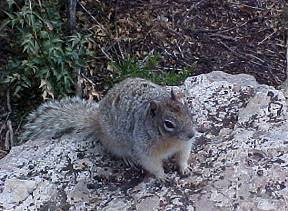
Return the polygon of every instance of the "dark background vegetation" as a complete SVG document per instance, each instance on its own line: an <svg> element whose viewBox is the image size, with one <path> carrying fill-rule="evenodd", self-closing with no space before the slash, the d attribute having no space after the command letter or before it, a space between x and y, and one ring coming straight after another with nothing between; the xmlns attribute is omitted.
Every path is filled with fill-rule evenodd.
<svg viewBox="0 0 288 211"><path fill-rule="evenodd" d="M215 0L145 1L141 0L131 1L118 0L108 1L80 0L77 5L76 16L76 26L72 31L67 28L67 1L46 0L27 0L11 1L1 0L0 5L0 146L0 157L5 155L16 141L17 136L28 112L32 110L44 100L76 94L88 99L100 100L108 89L116 82L129 76L146 78L161 84L176 85L181 83L186 77L218 70L233 74L246 73L255 76L258 82L277 87L286 79L286 45L288 18L288 9L284 0L245 0L241 1L233 0Z"/></svg>

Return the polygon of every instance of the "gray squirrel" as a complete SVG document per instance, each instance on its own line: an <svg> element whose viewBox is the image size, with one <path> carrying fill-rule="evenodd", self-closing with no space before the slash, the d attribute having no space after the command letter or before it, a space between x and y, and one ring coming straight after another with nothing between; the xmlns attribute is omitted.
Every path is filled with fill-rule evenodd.
<svg viewBox="0 0 288 211"><path fill-rule="evenodd" d="M91 103L76 97L67 97L59 101L52 101L44 103L35 111L28 116L27 122L24 126L24 131L22 135L22 139L26 140L58 138L67 133L77 132L83 138L88 137L97 139L99 138L105 149L117 157L123 158L126 162L140 165L146 170L161 180L167 180L167 176L164 172L162 161L174 155L179 169L182 174L189 172L188 161L192 144L193 144L194 128L190 114L186 106L177 100L173 90L170 92L163 87L141 78L128 78L114 86L98 104L93 102Z"/></svg>

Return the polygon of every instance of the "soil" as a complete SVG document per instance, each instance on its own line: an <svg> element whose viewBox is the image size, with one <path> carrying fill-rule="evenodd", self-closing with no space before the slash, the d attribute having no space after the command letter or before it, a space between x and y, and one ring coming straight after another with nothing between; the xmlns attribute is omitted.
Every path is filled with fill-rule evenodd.
<svg viewBox="0 0 288 211"><path fill-rule="evenodd" d="M143 60L152 53L160 55L160 61L157 68L161 71L177 71L184 68L191 68L191 75L198 75L216 70L220 70L231 74L246 73L254 76L258 82L278 87L286 78L286 33L288 26L288 10L285 6L285 0L265 0L261 1L251 0L238 1L234 0L188 0L174 1L170 0L162 1L153 0L149 1L138 0L134 1L121 0L113 1L79 1L77 11L77 30L86 33L92 33L94 41L90 47L97 55L85 74L93 83L97 91L102 92L104 88L103 83L110 75L107 66L108 59L121 60L127 55ZM19 128L20 120L12 118L6 115L8 111L5 92L2 86L0 117L0 159L2 150L9 151L4 146L7 130L7 121L11 119L15 128ZM13 51L9 47L9 40L0 37L0 68L4 67L9 55L13 55Z"/></svg>

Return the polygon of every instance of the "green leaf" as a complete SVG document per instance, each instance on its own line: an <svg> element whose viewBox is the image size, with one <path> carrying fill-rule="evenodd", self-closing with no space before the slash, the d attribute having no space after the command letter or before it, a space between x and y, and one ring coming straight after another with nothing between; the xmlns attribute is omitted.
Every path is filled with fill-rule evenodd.
<svg viewBox="0 0 288 211"><path fill-rule="evenodd" d="M17 85L13 94L15 95L19 94L18 93L22 88L19 84L18 87Z"/></svg>
<svg viewBox="0 0 288 211"><path fill-rule="evenodd" d="M9 9L12 9L13 4L15 4L15 1L13 0L7 0L8 5Z"/></svg>

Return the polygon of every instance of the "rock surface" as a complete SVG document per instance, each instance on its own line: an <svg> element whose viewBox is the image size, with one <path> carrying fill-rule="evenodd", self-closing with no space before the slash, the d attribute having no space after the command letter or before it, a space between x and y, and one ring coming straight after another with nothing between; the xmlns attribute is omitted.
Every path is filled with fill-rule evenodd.
<svg viewBox="0 0 288 211"><path fill-rule="evenodd" d="M190 159L191 175L186 177L180 177L172 161L165 163L166 170L172 180L167 183L161 184L141 170L125 166L121 160L117 160L106 154L97 140L81 140L75 137L63 137L57 140L34 140L13 148L10 153L0 161L0 210L131 210L226 210L288 210L288 120L287 105L283 93L271 87L258 84L253 77L244 74L231 76L222 72L214 72L186 79L184 86L179 88L188 104L198 129L202 133L197 136L196 140L197 146L192 151Z"/></svg>

